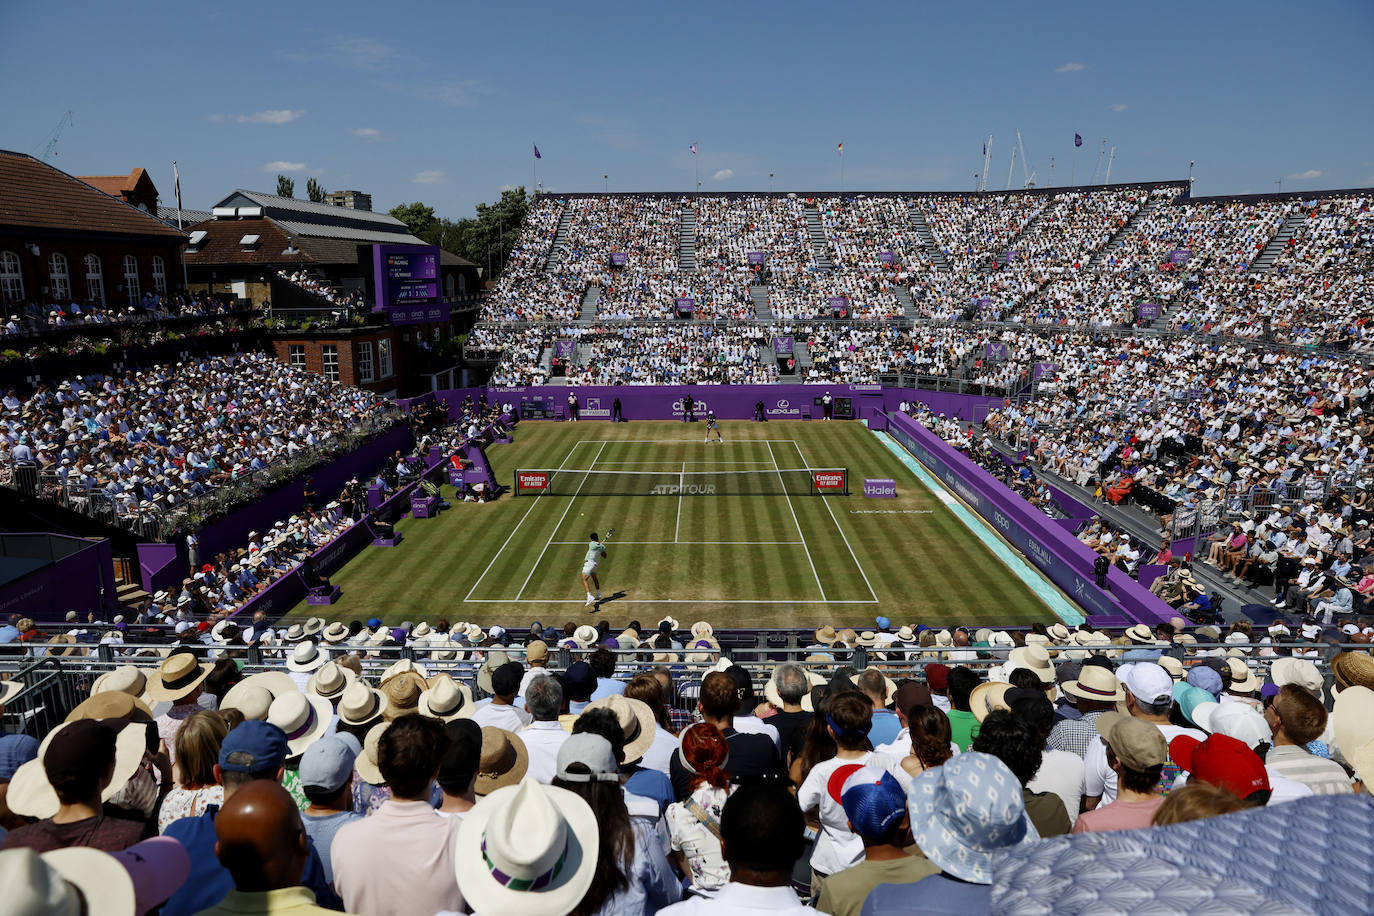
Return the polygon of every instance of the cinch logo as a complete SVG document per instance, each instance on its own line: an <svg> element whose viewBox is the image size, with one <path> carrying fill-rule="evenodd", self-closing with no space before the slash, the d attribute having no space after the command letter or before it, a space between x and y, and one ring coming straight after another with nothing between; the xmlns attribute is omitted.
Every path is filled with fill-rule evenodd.
<svg viewBox="0 0 1374 916"><path fill-rule="evenodd" d="M707 413L708 407L706 399L694 399L693 404L693 412ZM675 413L684 413L684 401L680 398L673 402L672 409Z"/></svg>
<svg viewBox="0 0 1374 916"><path fill-rule="evenodd" d="M534 473L528 474L522 473L518 475L519 477L519 487L522 489L547 489L548 485L548 475L545 473Z"/></svg>
<svg viewBox="0 0 1374 916"><path fill-rule="evenodd" d="M680 494L697 495L710 495L716 493L716 486L709 484L661 484L653 487L650 491L650 495L676 495Z"/></svg>

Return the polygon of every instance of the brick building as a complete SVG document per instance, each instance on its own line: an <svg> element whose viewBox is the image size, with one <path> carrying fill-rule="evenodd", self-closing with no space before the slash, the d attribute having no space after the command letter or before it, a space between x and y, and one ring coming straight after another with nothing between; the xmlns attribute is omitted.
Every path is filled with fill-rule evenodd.
<svg viewBox="0 0 1374 916"><path fill-rule="evenodd" d="M146 293L171 294L182 289L181 249L185 236L156 218L156 190L142 168L121 179L121 195L117 197L24 153L0 150L0 300L9 314L25 311L35 314L74 302L115 307L136 306ZM132 178L127 200L122 188ZM151 210L141 210L133 201L149 206Z"/></svg>
<svg viewBox="0 0 1374 916"><path fill-rule="evenodd" d="M103 176L78 176L80 180L110 196L123 201L143 211L154 215L158 214L158 190L145 169L138 167L127 175Z"/></svg>
<svg viewBox="0 0 1374 916"><path fill-rule="evenodd" d="M386 396L398 396L418 388L402 384L404 356L398 329L386 324L384 317L381 323L368 326L343 328L335 327L316 330L283 330L275 333L271 345L278 360L305 371L313 372L343 383L367 389Z"/></svg>

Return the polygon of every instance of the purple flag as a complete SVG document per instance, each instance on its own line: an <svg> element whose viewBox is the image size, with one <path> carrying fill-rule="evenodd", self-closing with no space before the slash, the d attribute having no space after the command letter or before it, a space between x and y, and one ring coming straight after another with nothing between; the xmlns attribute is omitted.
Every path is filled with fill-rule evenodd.
<svg viewBox="0 0 1374 916"><path fill-rule="evenodd" d="M983 143L983 155L986 156L987 154L987 147L986 143Z"/></svg>
<svg viewBox="0 0 1374 916"><path fill-rule="evenodd" d="M694 143L689 146L690 151L694 155L696 155L698 151L697 145L698 144Z"/></svg>
<svg viewBox="0 0 1374 916"><path fill-rule="evenodd" d="M533 145L533 153L535 159L541 159L542 157L538 149L537 145Z"/></svg>
<svg viewBox="0 0 1374 916"><path fill-rule="evenodd" d="M1083 142L1081 135L1075 133L1074 138L1074 143L1075 147L1081 147Z"/></svg>

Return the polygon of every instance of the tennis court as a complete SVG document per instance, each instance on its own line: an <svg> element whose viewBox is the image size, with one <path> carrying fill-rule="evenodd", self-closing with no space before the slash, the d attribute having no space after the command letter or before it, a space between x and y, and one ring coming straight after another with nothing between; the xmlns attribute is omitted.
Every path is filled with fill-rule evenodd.
<svg viewBox="0 0 1374 916"><path fill-rule="evenodd" d="M725 444L703 443L704 426L665 422L522 423L513 444L490 447L489 457L503 485L515 484L517 471L544 485L488 504L459 503L436 519L403 519L398 526L406 538L397 549L370 548L332 578L344 588L331 618L380 616L389 621L437 617L486 623L579 620L589 614L616 619L700 616L724 625L773 626L840 622L864 626L880 613L902 622L1013 623L1056 619L1047 606L870 433L859 423L786 422L722 424ZM603 601L598 609L585 608L580 572L592 531L600 534L609 551L600 565ZM898 482L896 499L864 499L863 478L889 478ZM831 483L836 469L846 469L849 494L816 495L817 469Z"/></svg>

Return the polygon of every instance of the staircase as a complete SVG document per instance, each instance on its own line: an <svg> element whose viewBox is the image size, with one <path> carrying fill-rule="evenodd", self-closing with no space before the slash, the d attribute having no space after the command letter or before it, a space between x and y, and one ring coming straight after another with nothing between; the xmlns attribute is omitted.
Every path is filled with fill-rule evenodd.
<svg viewBox="0 0 1374 916"><path fill-rule="evenodd" d="M1046 208L1042 206L1021 228L1014 237L1009 240L1007 248L996 253L998 264L1006 263L1008 253L1016 250L1018 241L1029 234L1038 223L1042 214Z"/></svg>
<svg viewBox="0 0 1374 916"><path fill-rule="evenodd" d="M140 604L152 596L137 583L121 581L117 584L116 599L123 608L136 612Z"/></svg>
<svg viewBox="0 0 1374 916"><path fill-rule="evenodd" d="M591 323L596 321L599 300L602 288L598 283L591 283L588 287L583 297L579 319L579 323Z"/></svg>
<svg viewBox="0 0 1374 916"><path fill-rule="evenodd" d="M695 252L696 230L696 212L694 208L684 205L681 212L679 239L679 270L686 274L695 274L697 267Z"/></svg>
<svg viewBox="0 0 1374 916"><path fill-rule="evenodd" d="M558 224L554 240L544 265L544 272L549 273L553 272L561 259L563 249L566 245L570 226L572 207L565 205Z"/></svg>
<svg viewBox="0 0 1374 916"><path fill-rule="evenodd" d="M552 372L552 365L554 349L551 345L543 349L539 361L539 365L544 374L547 379L546 384L550 386L565 386L568 384L565 376L555 376Z"/></svg>
<svg viewBox="0 0 1374 916"><path fill-rule="evenodd" d="M773 318L769 301L769 287L765 285L752 285L749 290L755 312L756 320L767 321Z"/></svg>
<svg viewBox="0 0 1374 916"><path fill-rule="evenodd" d="M1139 208L1113 236L1093 257L1087 264L1090 269L1096 268L1102 265L1110 256L1133 232L1138 223L1143 222L1147 215L1166 203L1166 198L1158 197L1150 197L1144 207Z"/></svg>
<svg viewBox="0 0 1374 916"><path fill-rule="evenodd" d="M902 308L902 313L906 318L913 319L920 317L917 307L911 296L908 288L904 285L898 285L895 290L896 297Z"/></svg>
<svg viewBox="0 0 1374 916"><path fill-rule="evenodd" d="M909 207L911 223L924 250L939 271L948 271L952 268L933 235L923 214L915 204L911 203Z"/></svg>
<svg viewBox="0 0 1374 916"><path fill-rule="evenodd" d="M819 268L827 272L834 269L834 264L830 257L825 233L819 218L819 214L817 208L813 206L806 206L804 212L815 259Z"/></svg>
<svg viewBox="0 0 1374 916"><path fill-rule="evenodd" d="M796 361L797 374L804 375L805 370L809 370L813 364L808 344L799 338L794 338L794 357Z"/></svg>
<svg viewBox="0 0 1374 916"><path fill-rule="evenodd" d="M1270 270L1278 257L1306 218L1306 211L1301 209L1298 213L1288 216L1278 230L1275 235L1249 267L1248 272L1266 272Z"/></svg>

